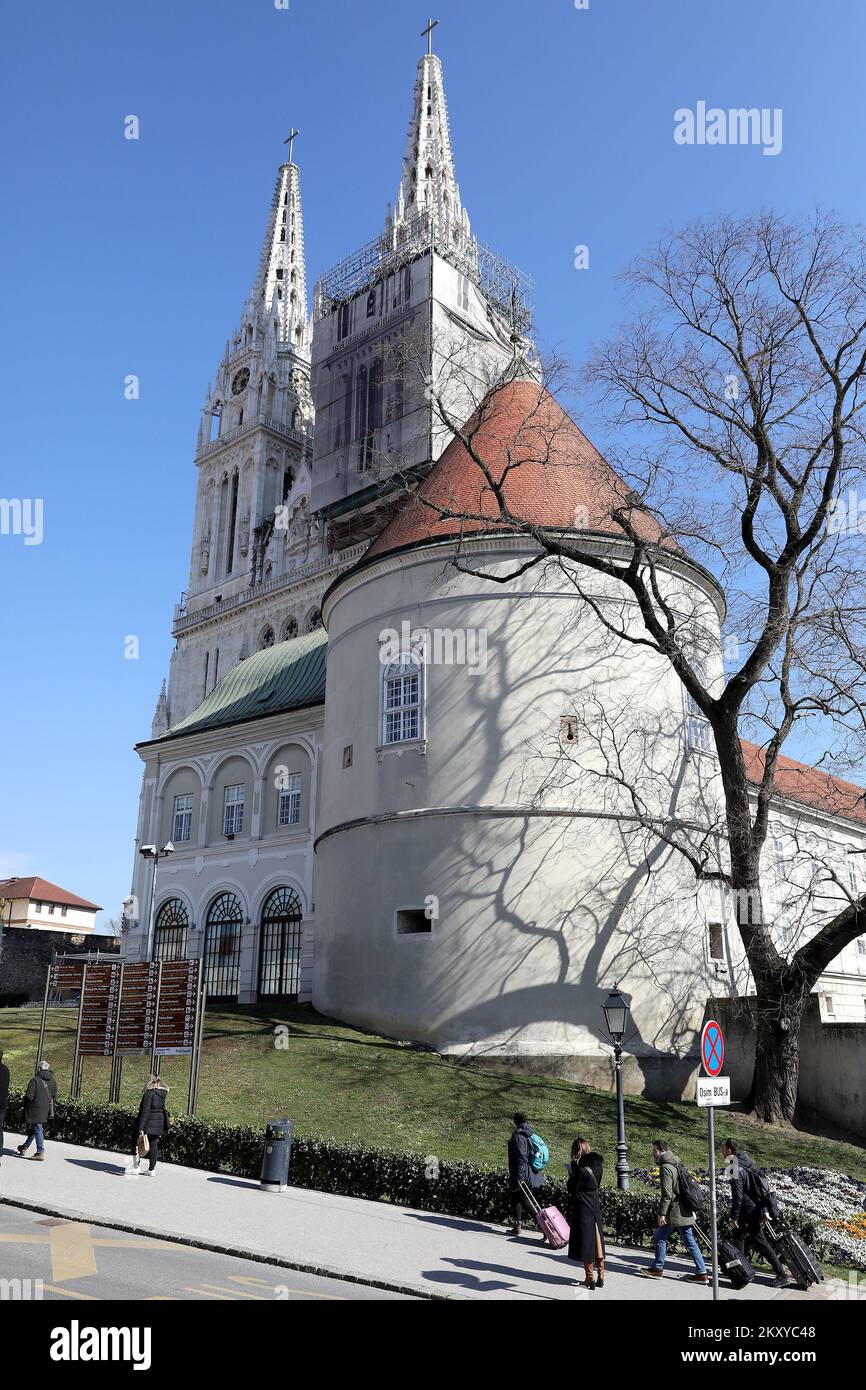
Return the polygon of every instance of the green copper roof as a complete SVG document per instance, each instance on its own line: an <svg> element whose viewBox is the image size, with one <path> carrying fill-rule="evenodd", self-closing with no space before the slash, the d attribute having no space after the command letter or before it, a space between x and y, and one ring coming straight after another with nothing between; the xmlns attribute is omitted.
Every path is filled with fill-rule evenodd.
<svg viewBox="0 0 866 1390"><path fill-rule="evenodd" d="M220 727L324 702L327 634L321 629L308 635L278 643L241 662L220 680L199 706L170 728L164 739Z"/></svg>

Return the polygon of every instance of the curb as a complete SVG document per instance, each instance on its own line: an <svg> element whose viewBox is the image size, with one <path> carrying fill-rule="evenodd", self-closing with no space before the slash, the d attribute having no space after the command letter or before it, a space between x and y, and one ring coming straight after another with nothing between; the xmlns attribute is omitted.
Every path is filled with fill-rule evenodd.
<svg viewBox="0 0 866 1390"><path fill-rule="evenodd" d="M321 1277L397 1293L428 1301L471 1301L464 1295L440 1294L419 1286L394 1283L355 1273L337 1270L331 1267L288 1260L283 1257L259 1253L235 1246L188 1237L141 1225L94 1217L88 1214L39 1203L32 1203L0 1195L0 1206L9 1206L42 1214L85 1223L103 1228L165 1241L190 1248L199 1249Z"/></svg>

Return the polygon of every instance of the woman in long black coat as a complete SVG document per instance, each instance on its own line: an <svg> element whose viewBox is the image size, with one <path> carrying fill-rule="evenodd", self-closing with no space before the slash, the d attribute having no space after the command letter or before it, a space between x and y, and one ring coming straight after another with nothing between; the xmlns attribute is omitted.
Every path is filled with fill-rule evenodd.
<svg viewBox="0 0 866 1390"><path fill-rule="evenodd" d="M162 1082L159 1076L151 1075L142 1096L136 1126L135 1141L137 1147L139 1136L147 1135L149 1147L148 1154L148 1168L143 1168L135 1161L133 1171L140 1171L148 1175L154 1174L158 1157L160 1139L169 1127L170 1121L167 1105L168 1086Z"/></svg>
<svg viewBox="0 0 866 1390"><path fill-rule="evenodd" d="M571 1198L570 1213L570 1239L568 1249L569 1258L583 1263L585 1272L584 1287L589 1289L604 1288L605 1250L599 1196L603 1167L603 1161L600 1155L592 1151L588 1140L579 1137L573 1143L571 1153L571 1168L567 1186Z"/></svg>

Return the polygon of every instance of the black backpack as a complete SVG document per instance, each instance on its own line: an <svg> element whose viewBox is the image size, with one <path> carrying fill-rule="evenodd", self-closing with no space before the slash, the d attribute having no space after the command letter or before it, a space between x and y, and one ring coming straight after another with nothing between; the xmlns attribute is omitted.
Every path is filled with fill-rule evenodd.
<svg viewBox="0 0 866 1390"><path fill-rule="evenodd" d="M772 1191L765 1173L750 1165L742 1165L745 1176L744 1185L744 1191L761 1211L765 1212L773 1220L779 1220L779 1209L775 1195Z"/></svg>
<svg viewBox="0 0 866 1390"><path fill-rule="evenodd" d="M681 1161L676 1164L677 1182L677 1198L681 1209L685 1215L699 1215L703 1210L706 1200L706 1195L696 1179L689 1172Z"/></svg>

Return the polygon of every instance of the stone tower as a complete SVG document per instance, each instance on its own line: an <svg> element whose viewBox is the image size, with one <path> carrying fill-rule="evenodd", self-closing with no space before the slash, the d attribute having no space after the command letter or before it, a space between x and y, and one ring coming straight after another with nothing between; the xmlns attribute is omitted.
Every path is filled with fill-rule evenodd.
<svg viewBox="0 0 866 1390"><path fill-rule="evenodd" d="M396 504L438 458L452 436L448 421L459 427L508 365L529 332L529 282L473 235L456 178L440 57L429 51L418 61L411 116L395 207L389 205L383 234L327 272L316 285L314 305L313 386L317 423L311 507L321 519L336 552L379 533Z"/></svg>
<svg viewBox="0 0 866 1390"><path fill-rule="evenodd" d="M167 702L160 711L160 722L175 723L192 709L236 663L264 645L293 635L317 621L316 595L302 595L287 605L282 590L293 585L321 552L308 514L313 428L310 364L312 329L308 314L299 166L291 160L278 170L255 280L237 328L228 341L213 385L208 387L196 443L197 490L188 587L176 609L173 630L176 642Z"/></svg>

